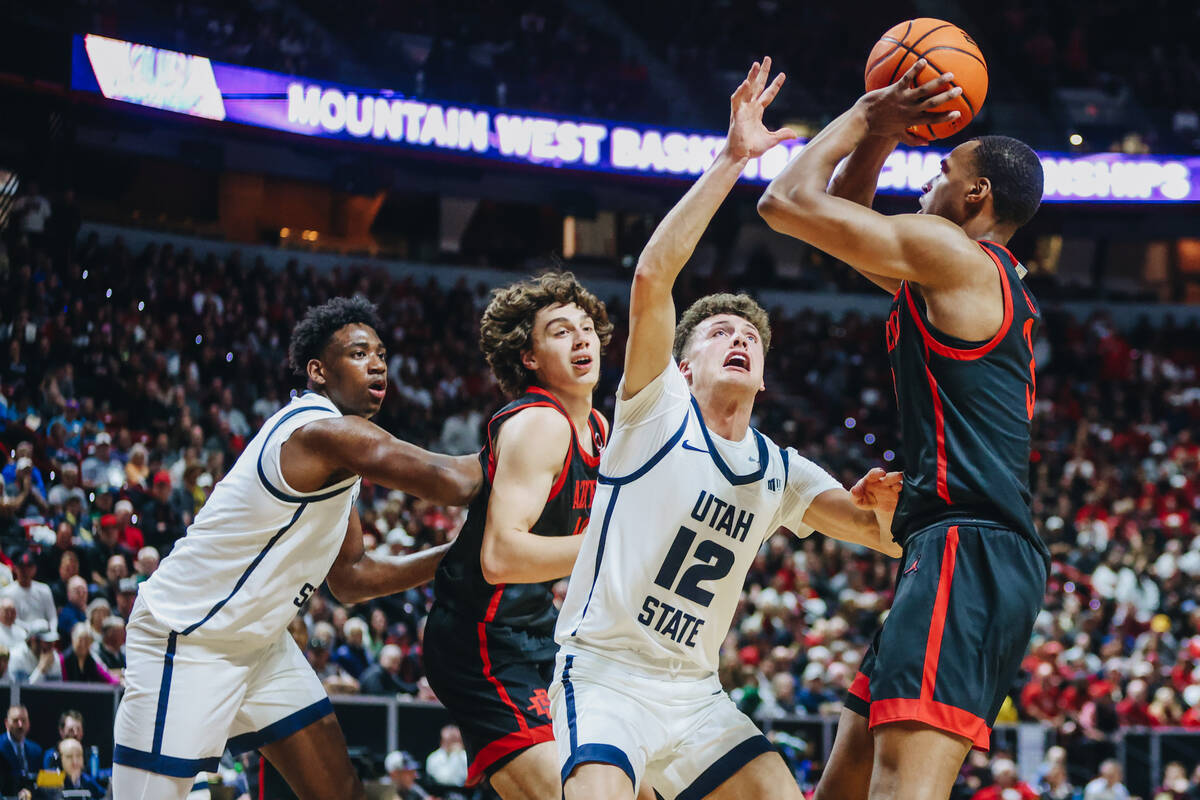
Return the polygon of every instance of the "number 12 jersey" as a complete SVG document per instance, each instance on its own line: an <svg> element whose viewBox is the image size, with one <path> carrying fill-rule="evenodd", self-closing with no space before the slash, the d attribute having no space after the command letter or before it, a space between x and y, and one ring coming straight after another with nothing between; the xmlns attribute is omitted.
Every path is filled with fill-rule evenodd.
<svg viewBox="0 0 1200 800"><path fill-rule="evenodd" d="M624 384L619 388L613 429L602 459L590 521L556 627L556 639L565 653L590 652L648 674L698 678L716 673L720 648L738 605L745 577L764 539L782 526L804 537L813 531L801 521L811 501L826 490L843 488L832 476L791 449L781 448L752 428L740 442L725 440L710 431L674 360L663 373L630 399L621 400Z"/></svg>

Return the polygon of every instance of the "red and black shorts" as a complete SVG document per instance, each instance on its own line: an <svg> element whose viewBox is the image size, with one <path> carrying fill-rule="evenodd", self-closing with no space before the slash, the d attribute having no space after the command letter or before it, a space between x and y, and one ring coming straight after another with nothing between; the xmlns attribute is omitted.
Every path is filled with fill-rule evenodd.
<svg viewBox="0 0 1200 800"><path fill-rule="evenodd" d="M907 542L892 608L867 653L847 695L845 707L869 719L869 727L900 721L915 721L968 738L975 749L989 750L991 728L1018 671L1043 602L1047 572L1046 563L1032 543L1011 529L978 521L965 521L958 524L940 523L912 534Z"/></svg>
<svg viewBox="0 0 1200 800"><path fill-rule="evenodd" d="M505 626L465 619L435 604L427 620L422 644L425 672L432 689L460 728L469 761L468 786L495 772L533 744L554 741L547 690L553 678L556 645L550 636L539 636Z"/></svg>

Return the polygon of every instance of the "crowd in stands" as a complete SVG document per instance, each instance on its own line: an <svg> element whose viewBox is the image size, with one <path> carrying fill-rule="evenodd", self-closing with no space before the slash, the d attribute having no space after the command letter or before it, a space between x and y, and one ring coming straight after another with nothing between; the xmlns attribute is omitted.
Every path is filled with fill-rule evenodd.
<svg viewBox="0 0 1200 800"><path fill-rule="evenodd" d="M483 420L504 402L477 349L477 321L489 295L482 286L418 284L374 268L352 267L319 274L294 262L278 273L260 263L155 245L134 253L120 241L66 240L52 213L40 234L11 237L0 314L0 461L3 492L0 525L0 681L120 683L125 625L140 584L154 572L256 429L302 384L284 368L288 334L306 308L334 295L361 293L380 304L390 351L388 396L377 422L401 437L436 450L466 454L479 448ZM1043 720L1063 750L1063 779L1082 790L1115 752L1113 734L1126 725L1200 727L1200 442L1200 359L1198 327L1161 319L1121 331L1102 314L1078 321L1050 308L1036 352L1038 396L1031 477L1036 521L1054 556L1051 580L1028 658L1000 720ZM889 605L895 567L880 556L841 548L818 535L800 541L782 532L770 537L756 560L722 658L722 680L743 708L759 721L837 710L866 644ZM872 465L896 466L895 408L879 319L776 313L767 381L753 424L850 482ZM434 700L422 671L421 634L431 590L429 586L350 608L317 591L291 628L330 692L358 692ZM359 507L368 546L399 554L453 538L465 513L364 484ZM619 330L605 356L598 406L610 412L623 349L623 299L609 302ZM1008 780L1001 758L965 769L960 793ZM682 288L681 303L710 287L701 282ZM1086 800L1120 797L1088 790Z"/></svg>

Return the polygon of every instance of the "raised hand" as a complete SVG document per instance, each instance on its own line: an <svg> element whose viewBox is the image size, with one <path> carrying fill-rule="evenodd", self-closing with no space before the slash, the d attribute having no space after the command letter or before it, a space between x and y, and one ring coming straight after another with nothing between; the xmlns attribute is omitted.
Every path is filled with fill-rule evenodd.
<svg viewBox="0 0 1200 800"><path fill-rule="evenodd" d="M954 79L953 73L945 73L918 86L915 79L928 63L924 59L920 59L892 85L864 94L857 103L865 112L870 134L899 140L911 145L926 145L928 141L910 133L907 128L948 122L960 117L960 111L936 112L932 110L960 95L963 90L959 87L948 88Z"/></svg>
<svg viewBox="0 0 1200 800"><path fill-rule="evenodd" d="M761 63L755 62L750 69L746 78L732 94L730 124L726 147L731 155L739 159L756 158L778 144L798 136L794 131L785 127L771 132L763 123L763 111L774 100L785 80L785 75L780 72L768 86L771 58L765 57Z"/></svg>

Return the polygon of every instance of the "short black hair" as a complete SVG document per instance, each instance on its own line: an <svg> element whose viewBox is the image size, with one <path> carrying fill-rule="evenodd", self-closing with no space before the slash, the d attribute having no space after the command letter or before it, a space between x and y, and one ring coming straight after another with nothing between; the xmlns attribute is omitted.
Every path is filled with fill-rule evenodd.
<svg viewBox="0 0 1200 800"><path fill-rule="evenodd" d="M992 186L993 206L997 221L1022 226L1034 216L1042 199L1044 184L1043 169L1039 158L1029 146L1015 138L999 135L986 135L974 139L978 144L973 153L976 170L979 176L989 178Z"/></svg>
<svg viewBox="0 0 1200 800"><path fill-rule="evenodd" d="M297 375L306 375L308 361L318 359L336 332L347 325L356 324L367 325L377 332L383 327L376 306L361 295L350 297L336 297L318 306L310 307L303 318L293 330L289 346L289 365Z"/></svg>

